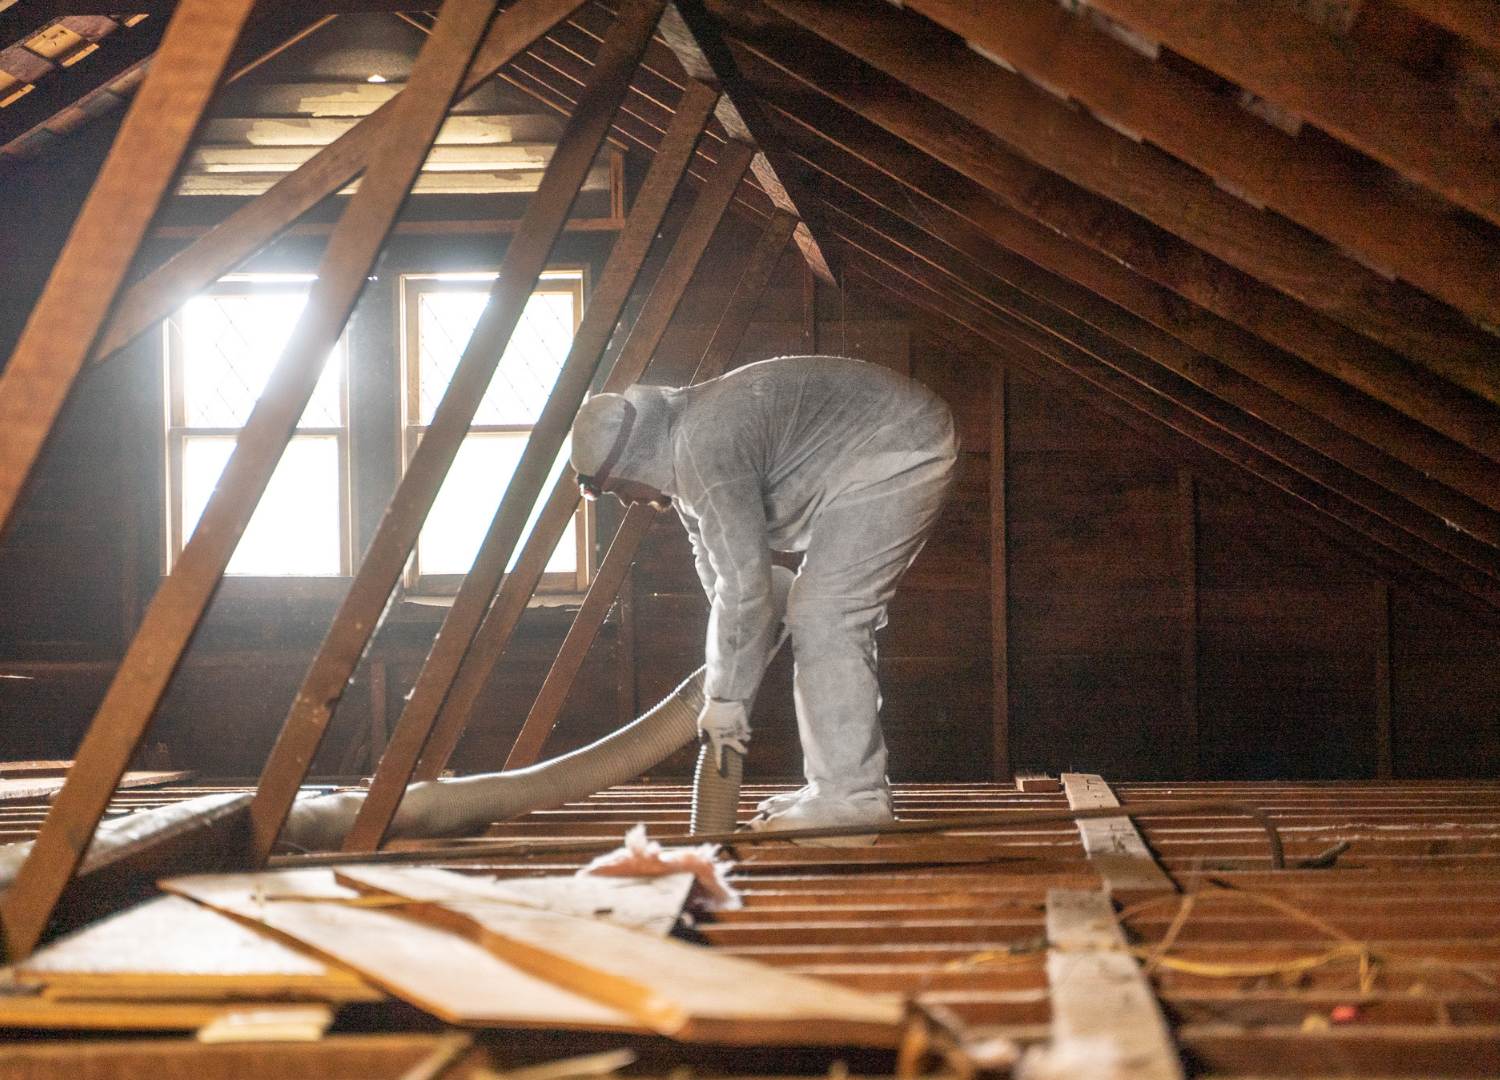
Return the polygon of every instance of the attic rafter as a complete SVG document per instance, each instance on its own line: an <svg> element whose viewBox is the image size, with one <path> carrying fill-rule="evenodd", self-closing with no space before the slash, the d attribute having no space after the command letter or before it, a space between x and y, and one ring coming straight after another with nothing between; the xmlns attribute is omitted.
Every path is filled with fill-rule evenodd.
<svg viewBox="0 0 1500 1080"><path fill-rule="evenodd" d="M1072 317L1054 309L1051 313L1011 292L987 283L978 267L953 265L930 241L904 229L900 238L888 237L851 208L830 219L836 234L866 253L896 266L911 255L927 265L923 273L940 275L945 289L958 297L967 294L990 309L1035 351L1076 368L1084 355L1145 388L1185 413L1183 432L1222 453L1227 445L1240 463L1251 470L1292 479L1304 499L1315 484L1357 510L1375 538L1483 596L1489 588L1500 598L1500 551L1447 528L1442 522L1413 512L1410 506L1270 427L1264 420L1239 410L1223 398L1194 385L1173 365L1118 345ZM1432 550L1422 551L1411 540Z"/></svg>
<svg viewBox="0 0 1500 1080"><path fill-rule="evenodd" d="M799 217L801 221L793 236L810 270L831 284L835 279L820 244L821 222L805 213L801 197L788 190L785 183L796 180L788 172L789 164L769 131L752 92L745 83L723 41L720 23L699 0L674 0L662 22L662 34L689 76L723 89L718 117L730 136L757 146L759 150L751 169L776 206Z"/></svg>
<svg viewBox="0 0 1500 1080"><path fill-rule="evenodd" d="M1399 6L1489 51L1500 60L1500 0L1394 0Z"/></svg>
<svg viewBox="0 0 1500 1080"><path fill-rule="evenodd" d="M1401 357L1136 216L1016 156L991 135L881 74L834 61L802 35L752 18L716 0L716 13L726 20L731 43L958 172L1047 230L1087 247L1198 305L1488 458L1500 461L1500 433L1493 406L1411 365Z"/></svg>
<svg viewBox="0 0 1500 1080"><path fill-rule="evenodd" d="M1479 601L1491 609L1500 608L1500 588L1487 576L1456 571L1446 558L1432 562L1436 553L1336 493L1311 482L1245 444L1185 413L1165 398L1077 350L1059 349L1020 335L983 306L958 294L947 280L910 265L888 261L857 247L850 247L870 276L901 294L914 289L924 305L1000 347L1004 355L1024 359L1027 370L1048 381L1060 382L1077 392L1078 382L1055 377L1066 371L1092 388L1084 393L1091 402L1121 418L1133 412L1155 420L1196 449L1173 453L1190 461L1203 461L1206 455L1254 477L1296 501L1310 520L1324 519L1360 541L1349 545L1410 576L1415 570L1422 580L1435 580L1464 596L1470 604ZM1263 499L1266 489L1250 489ZM1123 414L1117 410L1122 403L1130 408Z"/></svg>
<svg viewBox="0 0 1500 1080"><path fill-rule="evenodd" d="M155 214L213 92L218 85L253 5L249 0L217 4L198 0L183 4L169 26L162 48L165 70L148 79L137 96L10 359L0 374L0 528L1 532L118 292L148 225Z"/></svg>
<svg viewBox="0 0 1500 1080"><path fill-rule="evenodd" d="M1403 191L1374 184L1348 161L1267 124L1233 101L1148 58L1052 0L1012 0L980 10L960 0L906 0L906 8L924 15L1044 85L1077 100L1106 121L1146 139L1234 190L1378 265L1478 320L1500 327L1500 252L1450 215L1440 214Z"/></svg>
<svg viewBox="0 0 1500 1080"><path fill-rule="evenodd" d="M1390 60L1359 49L1279 0L1090 0L1091 6L1295 114L1457 204L1500 225L1500 140L1460 120L1448 95Z"/></svg>
<svg viewBox="0 0 1500 1080"><path fill-rule="evenodd" d="M1297 442L1430 514L1416 517L1397 505L1383 514L1397 523L1412 521L1412 530L1442 548L1451 543L1460 558L1471 545L1447 523L1451 522L1494 548L1500 548L1500 516L1482 509L1265 388L1261 384L1197 352L1170 335L1104 302L1095 293L1033 266L985 238L984 234L939 204L928 201L913 209L914 198L894 190L894 182L845 158L834 161L825 153L826 167L808 159L809 167L818 171L808 181L835 213L848 212L899 243L904 230L918 230L946 245L967 262L963 275L966 280L991 276L1034 301L1039 319L1049 319L1048 310L1083 321L1116 341L1241 410L1246 416L1258 418ZM1377 496L1364 504L1374 509L1391 501Z"/></svg>
<svg viewBox="0 0 1500 1080"><path fill-rule="evenodd" d="M1035 295L1060 300L1071 282L1096 295L1308 411L1402 465L1392 475L1377 458L1358 470L1460 525L1474 526L1475 503L1500 509L1500 467L1420 425L1207 310L1185 301L1117 261L1060 236L1001 204L972 181L788 77L785 73L740 49L739 60L770 110L787 147L808 163L880 203L889 212L929 232L1010 280L1037 282Z"/></svg>
<svg viewBox="0 0 1500 1080"><path fill-rule="evenodd" d="M1499 339L1409 286L1387 281L1279 215L1262 213L1214 184L1211 179L1151 145L1136 142L1074 109L1026 80L986 60L926 20L871 0L830 5L817 0L764 0L767 6L992 134L1037 165L1123 207L1309 307L1398 352L1470 392L1500 404L1500 373L1492 362Z"/></svg>

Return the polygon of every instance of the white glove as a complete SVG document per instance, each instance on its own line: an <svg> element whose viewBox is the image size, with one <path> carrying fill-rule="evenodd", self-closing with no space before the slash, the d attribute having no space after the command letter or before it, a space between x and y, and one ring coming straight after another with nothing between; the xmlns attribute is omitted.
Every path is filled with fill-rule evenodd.
<svg viewBox="0 0 1500 1080"><path fill-rule="evenodd" d="M714 762L721 775L725 772L724 750L733 749L741 755L746 754L750 731L746 706L744 702L709 699L704 705L697 718L697 725L701 740L709 743Z"/></svg>

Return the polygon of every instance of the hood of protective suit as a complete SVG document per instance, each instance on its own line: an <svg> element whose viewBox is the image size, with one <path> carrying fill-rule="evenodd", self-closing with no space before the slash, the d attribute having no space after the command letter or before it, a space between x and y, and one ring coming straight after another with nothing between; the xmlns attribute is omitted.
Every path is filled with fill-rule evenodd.
<svg viewBox="0 0 1500 1080"><path fill-rule="evenodd" d="M571 463L580 476L595 477L602 465L613 456L614 460L608 471L609 477L636 481L669 495L675 494L675 480L671 449L675 391L664 387L634 386L619 394L598 394L589 399L580 410L573 428Z"/></svg>

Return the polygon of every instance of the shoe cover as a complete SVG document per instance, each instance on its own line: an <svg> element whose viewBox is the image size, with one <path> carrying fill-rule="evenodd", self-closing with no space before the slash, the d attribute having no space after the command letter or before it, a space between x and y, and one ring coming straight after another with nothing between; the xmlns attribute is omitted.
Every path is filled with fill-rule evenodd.
<svg viewBox="0 0 1500 1080"><path fill-rule="evenodd" d="M881 826L895 820L887 790L877 788L845 796L832 796L810 793L777 810L761 813L751 820L750 829L757 831L774 831L794 829L854 826ZM801 840L793 842L814 846L846 847L873 845L878 838L874 833L851 836Z"/></svg>

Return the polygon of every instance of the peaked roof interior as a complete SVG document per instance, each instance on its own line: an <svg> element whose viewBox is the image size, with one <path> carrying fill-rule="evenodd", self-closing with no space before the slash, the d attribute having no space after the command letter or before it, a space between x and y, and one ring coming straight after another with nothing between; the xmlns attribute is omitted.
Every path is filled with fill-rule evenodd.
<svg viewBox="0 0 1500 1080"><path fill-rule="evenodd" d="M670 8L612 130L615 146L633 155L652 153L690 76L727 91L694 172L702 179L725 137L753 140L761 151L737 198L741 213L765 217L778 205L801 218L797 239L811 269L833 282L878 288L934 333L1013 363L1147 432L1181 458L1311 518L1383 569L1494 610L1500 599L1500 0L1014 0L985 6L953 0L681 0ZM58 14L48 2L0 1L0 188L7 162L67 152L69 132L117 110L141 79L173 5L147 0L135 15ZM502 72L506 107L563 114L571 108L614 11L589 2ZM393 36L431 28L431 16L394 0L341 0L267 11L245 34L233 78L282 55L288 65L337 41L345 14L377 12ZM225 126L207 125L197 160Z"/></svg>

